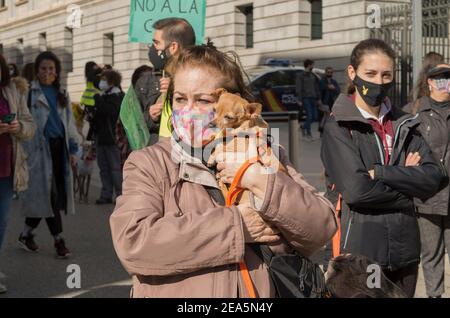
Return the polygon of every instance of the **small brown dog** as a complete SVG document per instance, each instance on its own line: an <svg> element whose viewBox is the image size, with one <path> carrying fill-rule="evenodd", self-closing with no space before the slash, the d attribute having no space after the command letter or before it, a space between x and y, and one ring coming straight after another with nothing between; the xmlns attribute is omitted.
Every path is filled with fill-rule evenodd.
<svg viewBox="0 0 450 318"><path fill-rule="evenodd" d="M227 140L227 130L233 130L233 135L240 134L247 136L251 134L259 134L257 138L257 145L260 145L260 142L266 144L267 140L262 140L261 136L266 136L269 125L261 118L262 105L258 103L251 103L246 100L237 94L231 94L223 88L216 90L215 94L218 100L215 110L216 114L212 124L221 130L214 136L214 140L222 140L224 147L224 151L229 152L246 152L247 149L238 149L239 146L247 147L248 143L245 145L236 145L233 139ZM208 166L213 167L216 165L215 156L213 152L208 161ZM219 181L221 189L226 197L228 188ZM247 196L245 192L238 200L238 202L248 201ZM266 158L272 158L270 146L267 148ZM278 170L287 172L287 169L278 162ZM263 162L263 164L269 166L271 162Z"/></svg>
<svg viewBox="0 0 450 318"><path fill-rule="evenodd" d="M226 129L235 129L239 128L243 131L253 127L258 127L266 129L268 128L268 124L261 118L262 105L258 103L250 103L239 95L229 93L224 89L222 88L217 90L214 94L218 98L218 102L215 108L216 115L213 124L222 131Z"/></svg>

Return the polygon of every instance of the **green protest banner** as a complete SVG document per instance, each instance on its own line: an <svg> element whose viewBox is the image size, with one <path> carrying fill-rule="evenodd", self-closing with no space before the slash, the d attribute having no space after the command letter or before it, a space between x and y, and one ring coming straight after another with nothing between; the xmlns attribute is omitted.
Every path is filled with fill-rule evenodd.
<svg viewBox="0 0 450 318"><path fill-rule="evenodd" d="M142 112L138 98L133 87L130 87L122 102L120 112L120 119L125 130L130 147L133 151L141 149L147 146L150 139L150 135L146 124Z"/></svg>
<svg viewBox="0 0 450 318"><path fill-rule="evenodd" d="M153 37L153 30L152 25L157 21L165 18L174 17L184 18L192 25L196 34L197 44L202 44L204 36L206 9L206 0L131 0L130 17L129 38L130 42L137 42L151 44Z"/></svg>

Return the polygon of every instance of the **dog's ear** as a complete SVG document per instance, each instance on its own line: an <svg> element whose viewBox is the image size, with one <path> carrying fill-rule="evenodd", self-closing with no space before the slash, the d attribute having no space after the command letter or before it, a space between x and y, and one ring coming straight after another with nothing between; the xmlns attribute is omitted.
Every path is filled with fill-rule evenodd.
<svg viewBox="0 0 450 318"><path fill-rule="evenodd" d="M219 99L221 95L227 92L228 91L224 88L218 88L220 89L216 89L213 93L214 96L218 99Z"/></svg>
<svg viewBox="0 0 450 318"><path fill-rule="evenodd" d="M251 116L251 118L256 118L261 114L262 110L262 105L258 103L250 103L245 106L245 110L247 114Z"/></svg>

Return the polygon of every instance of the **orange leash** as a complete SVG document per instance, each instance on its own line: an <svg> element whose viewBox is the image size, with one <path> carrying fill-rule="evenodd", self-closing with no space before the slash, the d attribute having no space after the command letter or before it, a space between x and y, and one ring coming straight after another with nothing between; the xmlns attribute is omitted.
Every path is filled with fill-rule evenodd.
<svg viewBox="0 0 450 318"><path fill-rule="evenodd" d="M340 255L340 251L341 231L341 222L340 220L342 208L342 196L343 195L339 194L335 212L337 217L338 229L332 240L332 242L333 258L334 258Z"/></svg>
<svg viewBox="0 0 450 318"><path fill-rule="evenodd" d="M247 161L241 166L236 175L230 187L226 197L226 206L231 207L235 203L237 196L245 190L238 187L238 184L241 180L244 174L248 169L252 165L259 161L259 157L255 157ZM256 298L256 292L249 273L248 268L245 262L241 262L239 265L241 274L248 293L250 298Z"/></svg>

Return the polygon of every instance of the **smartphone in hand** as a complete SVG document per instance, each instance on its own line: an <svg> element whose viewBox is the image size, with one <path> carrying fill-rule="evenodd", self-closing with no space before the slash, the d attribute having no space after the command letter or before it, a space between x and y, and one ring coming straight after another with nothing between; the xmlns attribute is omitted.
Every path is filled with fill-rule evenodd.
<svg viewBox="0 0 450 318"><path fill-rule="evenodd" d="M15 112L10 114L6 115L1 118L1 122L5 124L10 124L15 120L16 116Z"/></svg>

